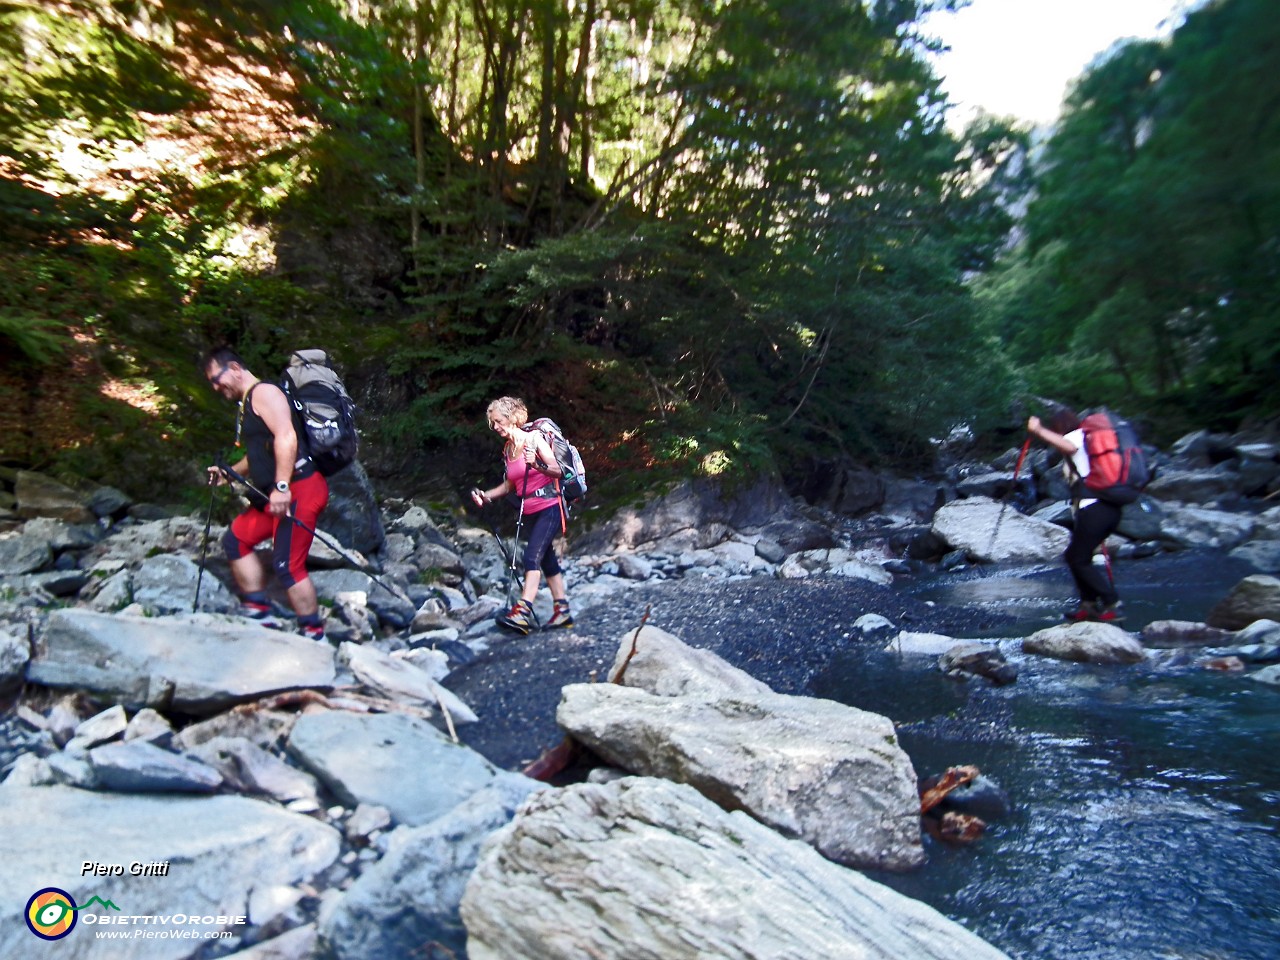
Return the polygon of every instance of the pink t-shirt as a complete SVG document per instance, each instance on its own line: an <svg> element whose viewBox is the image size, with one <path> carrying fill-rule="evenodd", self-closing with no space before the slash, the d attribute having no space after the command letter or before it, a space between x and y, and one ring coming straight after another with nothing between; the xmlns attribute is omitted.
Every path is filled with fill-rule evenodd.
<svg viewBox="0 0 1280 960"><path fill-rule="evenodd" d="M506 464L506 476L510 489L519 497L524 490L529 493L553 486L557 481L533 466L526 465L522 454L517 454L514 459L508 460ZM532 514L559 505L559 497L554 493L550 496L526 496L524 503L524 514Z"/></svg>

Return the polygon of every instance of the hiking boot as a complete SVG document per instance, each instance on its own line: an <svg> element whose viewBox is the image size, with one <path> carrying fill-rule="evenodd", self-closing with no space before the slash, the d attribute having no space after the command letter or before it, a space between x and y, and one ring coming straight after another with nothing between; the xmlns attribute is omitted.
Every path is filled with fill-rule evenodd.
<svg viewBox="0 0 1280 960"><path fill-rule="evenodd" d="M1081 601L1077 606L1068 610L1063 612L1063 617L1066 621L1074 623L1081 622L1093 621L1097 619L1097 609L1094 603L1087 601Z"/></svg>
<svg viewBox="0 0 1280 960"><path fill-rule="evenodd" d="M570 628L574 626L575 622L571 614L568 600L556 600L552 615L542 629L547 630L562 628Z"/></svg>
<svg viewBox="0 0 1280 960"><path fill-rule="evenodd" d="M1099 622L1115 624L1121 624L1125 619L1122 602L1116 600L1115 604L1101 605L1094 619Z"/></svg>
<svg viewBox="0 0 1280 960"><path fill-rule="evenodd" d="M304 624L299 627L299 634L304 637L317 641L322 642L326 640L325 630L323 624Z"/></svg>
<svg viewBox="0 0 1280 960"><path fill-rule="evenodd" d="M274 613L270 604L265 604L252 601L242 601L239 613L242 617L255 621L259 625L271 629L282 629L283 625Z"/></svg>
<svg viewBox="0 0 1280 960"><path fill-rule="evenodd" d="M517 601L510 611L496 618L496 623L502 627L526 635L538 624L533 611L532 604L528 601L522 599Z"/></svg>

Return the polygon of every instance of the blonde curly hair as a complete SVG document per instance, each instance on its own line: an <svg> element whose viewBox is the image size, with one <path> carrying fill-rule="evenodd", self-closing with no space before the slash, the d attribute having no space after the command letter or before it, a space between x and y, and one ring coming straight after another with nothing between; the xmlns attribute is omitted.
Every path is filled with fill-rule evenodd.
<svg viewBox="0 0 1280 960"><path fill-rule="evenodd" d="M523 400L517 397L505 396L490 402L486 414L489 424L492 428L495 414L502 417L514 426L523 427L528 421L528 410Z"/></svg>

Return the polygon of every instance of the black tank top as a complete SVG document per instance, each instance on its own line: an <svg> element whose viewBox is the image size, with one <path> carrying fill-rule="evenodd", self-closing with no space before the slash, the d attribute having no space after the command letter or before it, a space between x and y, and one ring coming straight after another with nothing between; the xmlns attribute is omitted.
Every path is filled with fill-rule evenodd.
<svg viewBox="0 0 1280 960"><path fill-rule="evenodd" d="M274 486L276 476L274 448L274 436L262 417L253 410L252 394L262 383L254 383L245 396L239 431L239 441L244 447L249 465L249 479L258 490L268 495ZM248 498L257 506L265 506L265 501L251 491Z"/></svg>

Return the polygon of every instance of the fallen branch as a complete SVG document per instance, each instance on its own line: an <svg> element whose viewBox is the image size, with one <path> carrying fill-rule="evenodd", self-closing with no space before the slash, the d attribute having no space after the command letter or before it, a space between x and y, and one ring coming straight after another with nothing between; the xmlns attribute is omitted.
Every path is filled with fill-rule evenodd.
<svg viewBox="0 0 1280 960"><path fill-rule="evenodd" d="M927 813L939 804L947 795L958 787L970 782L978 776L980 772L976 766L968 765L949 768L938 778L933 782L926 781L926 785L921 791L921 814Z"/></svg>
<svg viewBox="0 0 1280 960"><path fill-rule="evenodd" d="M637 643L639 635L650 615L652 605L648 605L638 627L637 627L632 639L631 648L625 659L612 679L613 683L621 685L624 683L623 677L631 661L636 655L638 651Z"/></svg>

